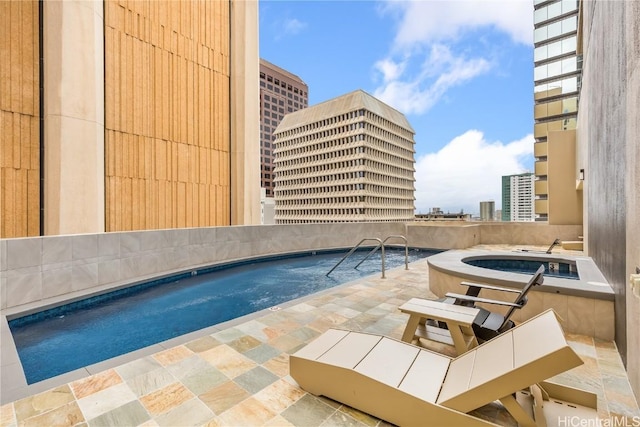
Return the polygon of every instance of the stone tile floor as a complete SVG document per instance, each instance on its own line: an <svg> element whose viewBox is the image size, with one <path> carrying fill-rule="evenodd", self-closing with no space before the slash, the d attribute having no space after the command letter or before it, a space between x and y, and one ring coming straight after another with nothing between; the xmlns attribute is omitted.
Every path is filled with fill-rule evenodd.
<svg viewBox="0 0 640 427"><path fill-rule="evenodd" d="M398 306L413 297L436 298L428 289L428 270L426 259L411 264L409 271L402 268L389 271L386 278L368 277L303 299L238 325L105 371L5 405L0 407L1 426L232 426L380 426L389 424L368 415L325 398L313 396L300 389L289 375L288 356L331 327L371 332L400 338L408 316L398 311ZM598 394L599 414L608 425L640 426L640 412L614 343L599 341L587 336L567 335L568 341L584 361L584 365L556 377L554 381L592 391ZM496 402L476 410L473 415L507 426L515 425L514 419ZM444 347L436 350L446 352Z"/></svg>

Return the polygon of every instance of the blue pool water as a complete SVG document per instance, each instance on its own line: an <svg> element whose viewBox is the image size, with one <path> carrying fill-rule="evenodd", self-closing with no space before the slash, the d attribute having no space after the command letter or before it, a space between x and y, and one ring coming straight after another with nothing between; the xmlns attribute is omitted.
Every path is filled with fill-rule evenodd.
<svg viewBox="0 0 640 427"><path fill-rule="evenodd" d="M341 259L345 252L328 252L239 263L230 266L210 268L153 281L12 320L9 323L28 384L49 378L191 332L267 308L365 276L381 274L381 256L377 252L356 269L352 268L367 255L368 251L358 251L344 262L327 278L326 273ZM387 250L385 258L387 269L404 265L404 250ZM409 262L421 259L438 252L414 249L409 251Z"/></svg>
<svg viewBox="0 0 640 427"><path fill-rule="evenodd" d="M567 263L557 263L545 261L513 259L491 259L484 258L480 259L467 259L463 260L464 263L478 267L510 272L522 273L533 275L542 263L545 267L545 276L554 277L558 277L566 279L574 279L578 280L579 276L574 265Z"/></svg>

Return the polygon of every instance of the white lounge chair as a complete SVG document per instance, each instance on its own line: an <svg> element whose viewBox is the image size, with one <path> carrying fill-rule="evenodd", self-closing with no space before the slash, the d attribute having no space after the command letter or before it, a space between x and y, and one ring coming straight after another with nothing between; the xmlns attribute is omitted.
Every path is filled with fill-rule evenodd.
<svg viewBox="0 0 640 427"><path fill-rule="evenodd" d="M322 395L397 425L426 425L451 426L496 425L468 413L496 400L500 401L521 426L550 426L576 417L595 420L597 416L596 395L582 390L550 383L544 380L582 364L582 360L568 345L554 312L549 310L454 359L398 340L373 334L331 329L290 357L290 374L304 390L316 395Z"/></svg>

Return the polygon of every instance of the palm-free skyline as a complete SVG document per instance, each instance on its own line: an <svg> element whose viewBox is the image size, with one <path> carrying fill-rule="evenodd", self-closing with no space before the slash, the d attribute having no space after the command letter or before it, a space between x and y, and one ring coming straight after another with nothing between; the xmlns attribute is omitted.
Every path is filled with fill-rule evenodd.
<svg viewBox="0 0 640 427"><path fill-rule="evenodd" d="M405 114L416 132L416 212L425 214L432 207L441 207L444 211L478 213L481 200L494 200L500 209L501 176L525 172L533 169L533 4L528 0L370 1L296 1L260 0L260 56L302 78L309 86L309 106L313 105L358 89L364 90Z"/></svg>

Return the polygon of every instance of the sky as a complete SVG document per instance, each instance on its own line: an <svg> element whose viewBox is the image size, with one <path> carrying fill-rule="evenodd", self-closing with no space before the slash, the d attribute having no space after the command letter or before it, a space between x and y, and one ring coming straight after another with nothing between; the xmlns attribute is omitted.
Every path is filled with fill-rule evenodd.
<svg viewBox="0 0 640 427"><path fill-rule="evenodd" d="M428 213L431 208L438 207L445 212L463 212L478 215L480 201L494 200L496 209L501 209L501 176L533 171L533 2L529 0L429 0L411 1L389 0L332 1L326 0L259 0L260 57L300 77L309 86L309 106L361 89L405 114L415 132L415 163L416 213Z"/></svg>

